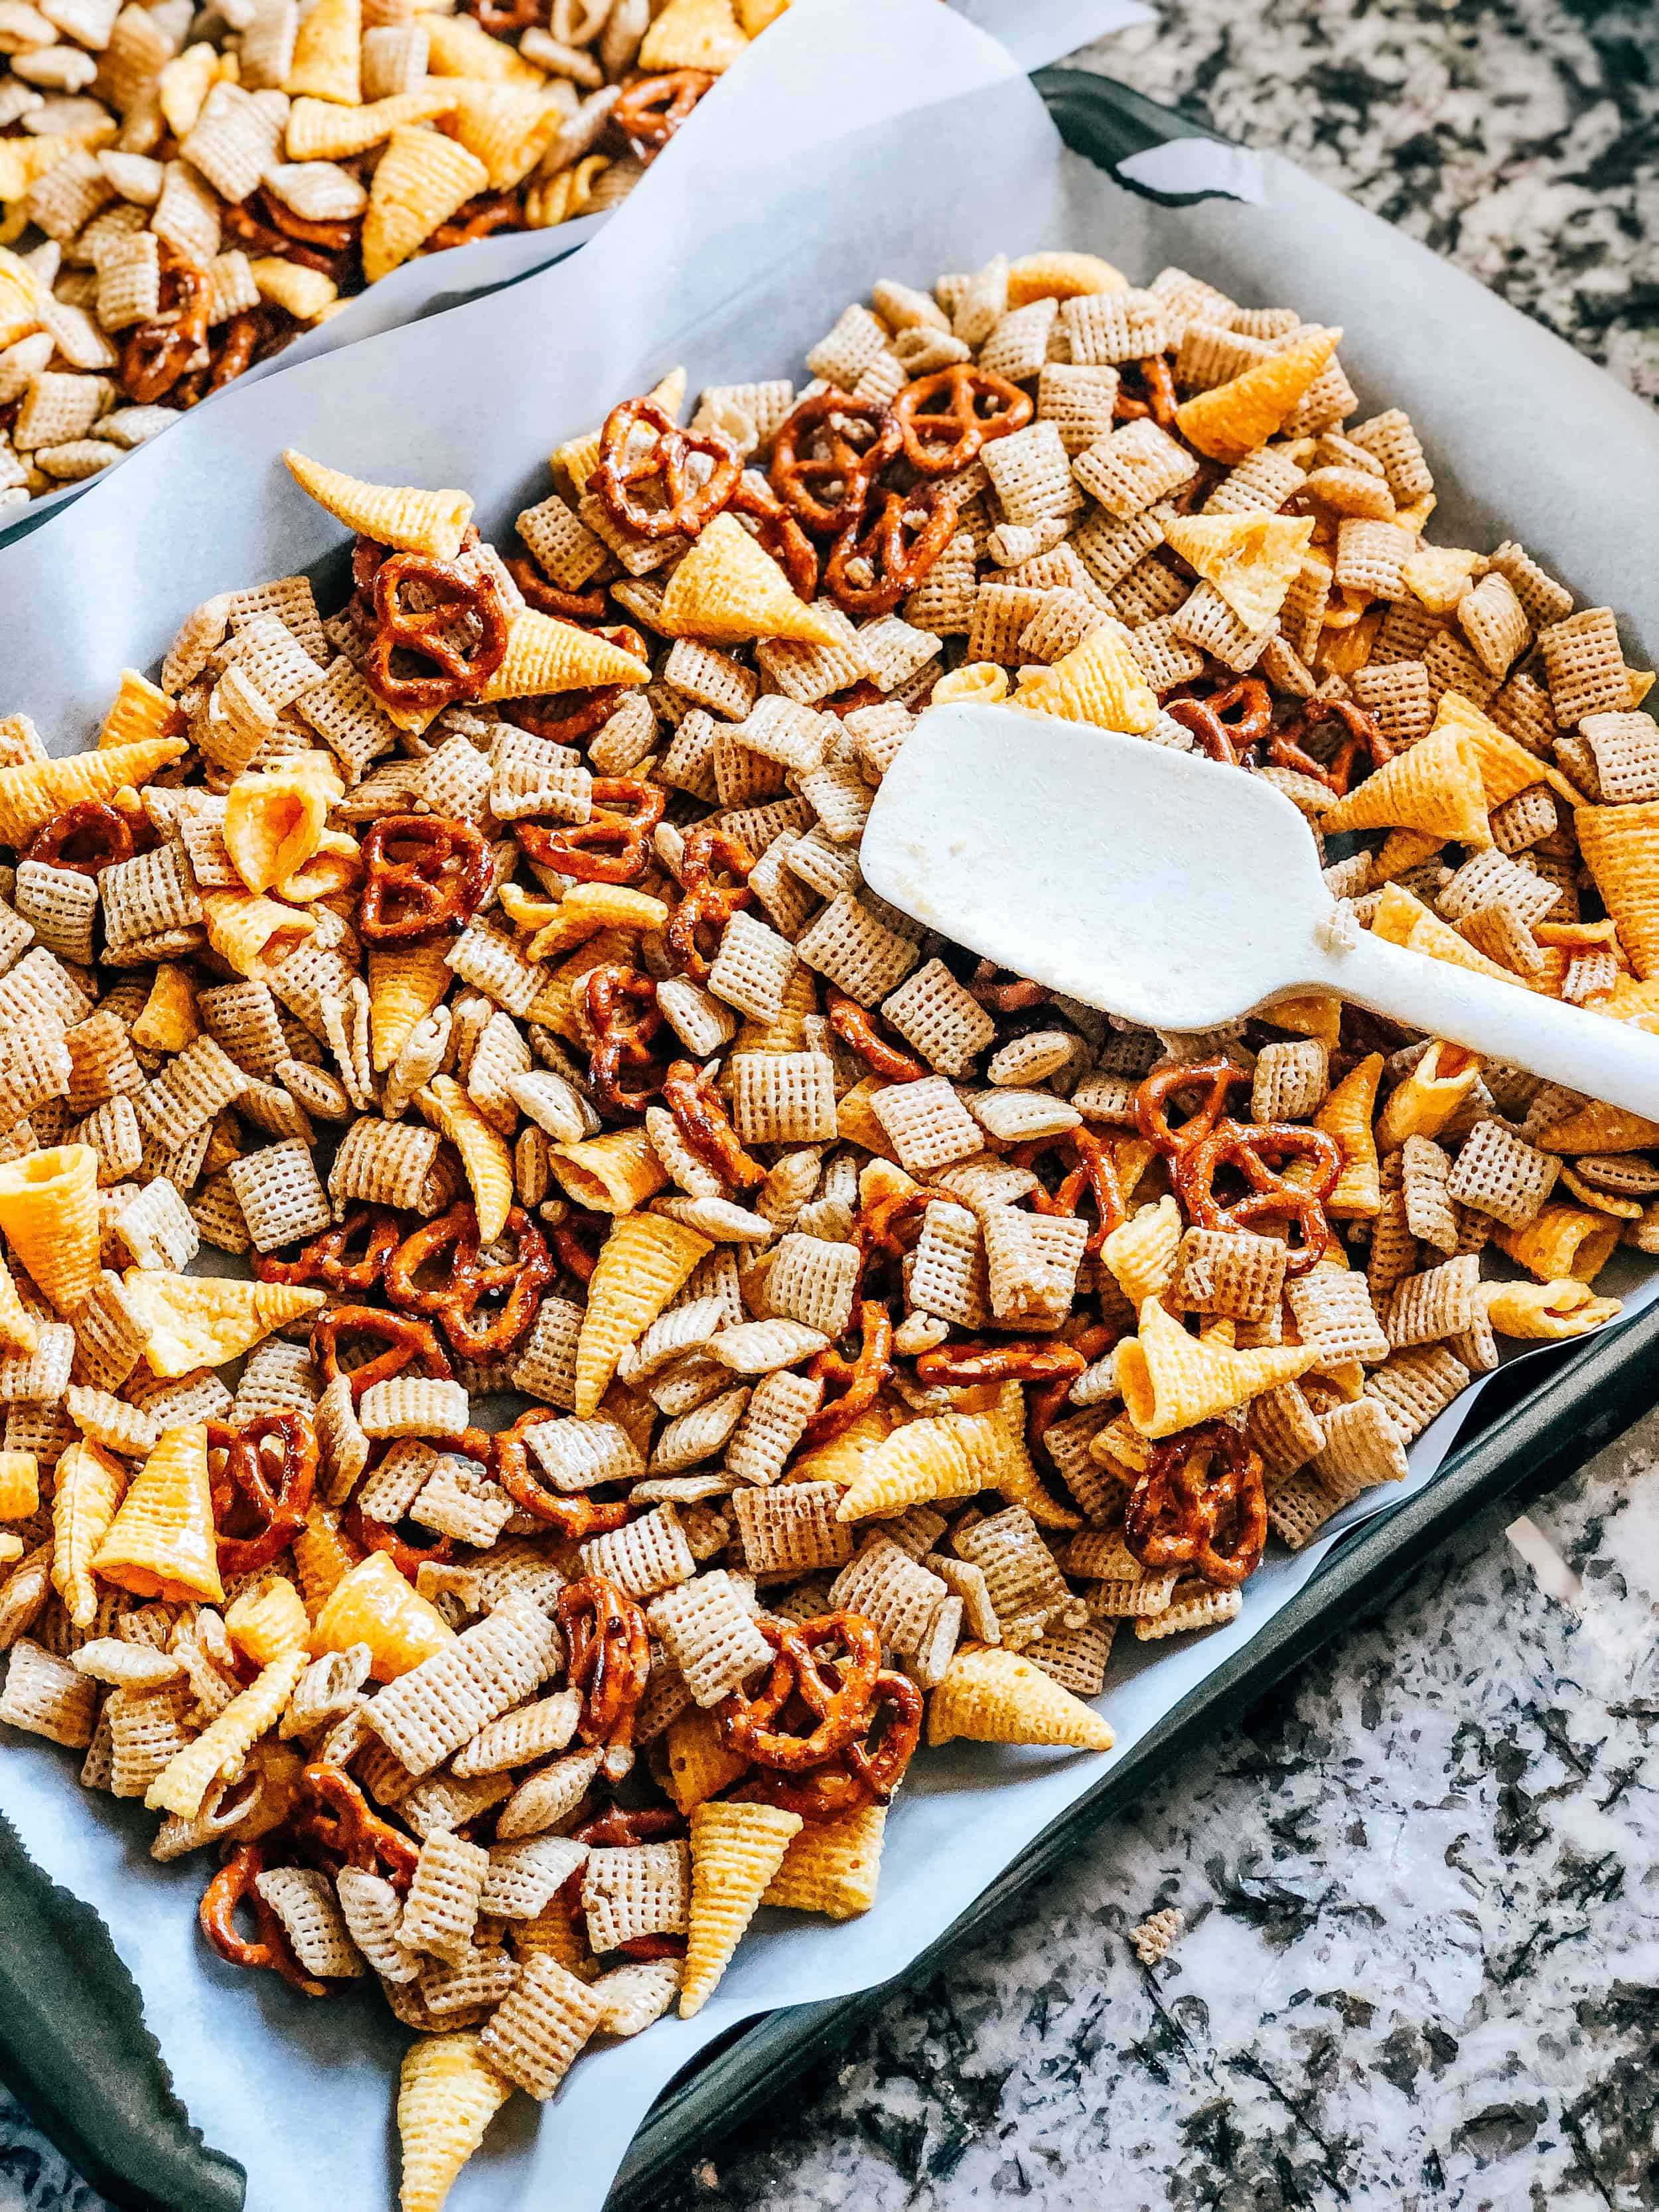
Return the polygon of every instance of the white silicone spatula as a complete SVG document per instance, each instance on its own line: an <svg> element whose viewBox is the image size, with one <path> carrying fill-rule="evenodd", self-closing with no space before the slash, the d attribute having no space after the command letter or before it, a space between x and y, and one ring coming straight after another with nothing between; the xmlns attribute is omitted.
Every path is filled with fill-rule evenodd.
<svg viewBox="0 0 1659 2212"><path fill-rule="evenodd" d="M1325 989L1429 1033L1643 1115L1659 1119L1659 1036L1342 927L1304 819L1287 799L1261 778L1143 740L996 707L957 703L928 710L884 777L863 836L860 862L870 887L911 917L1019 975L1139 1024L1182 1033L1208 1030L1291 993Z"/></svg>

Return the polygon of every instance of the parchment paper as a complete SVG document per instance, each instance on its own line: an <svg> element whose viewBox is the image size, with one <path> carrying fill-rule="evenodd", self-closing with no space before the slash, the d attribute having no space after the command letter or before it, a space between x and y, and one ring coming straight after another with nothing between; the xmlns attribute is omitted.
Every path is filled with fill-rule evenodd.
<svg viewBox="0 0 1659 2212"><path fill-rule="evenodd" d="M939 271L1057 241L1101 251L1141 279L1176 259L1252 303L1291 303L1349 330L1342 356L1368 405L1401 401L1425 432L1453 538L1517 535L1588 599L1613 605L1638 649L1659 549L1652 499L1659 431L1639 404L1468 280L1281 162L1264 161L1261 204L1157 209L1061 152L1038 100L1001 50L928 0L800 0L757 48L725 143L676 206L630 200L585 252L520 286L286 374L255 392L234 391L23 544L0 552L0 711L28 710L60 750L88 742L121 665L153 664L195 600L314 562L339 544L337 528L292 489L276 454L288 443L374 478L469 486L489 532L547 489L538 457L680 360L702 383L799 371L802 352L881 274L926 284ZM1104 1700L1120 1747L1103 1759L957 1744L919 1759L891 1817L878 1904L844 1929L765 1912L705 2012L585 2056L544 2113L517 2098L455 2190L455 2210L596 2212L634 2127L666 2080L713 2037L770 2006L843 1994L892 1977L1121 1753L1311 1578L1343 1528L1428 1481L1468 1408L1468 1396L1418 1442L1406 1486L1359 1501L1304 1554L1263 1566L1231 1628L1172 1647L1121 1640ZM199 1866L155 1867L146 1856L151 1820L79 1791L71 1757L20 1738L0 1757L0 1805L34 1856L102 1913L138 1983L179 2093L209 2142L243 2161L258 2212L375 2212L395 2198L391 2076L402 2034L368 1995L308 2007L273 1982L222 1967L194 1938ZM1638 1304L1659 1287L1625 1255L1602 1279ZM859 56L865 31L884 39L890 65L874 83Z"/></svg>
<svg viewBox="0 0 1659 2212"><path fill-rule="evenodd" d="M441 254L416 257L349 301L339 312L243 375L237 390L353 343L424 319L557 264L601 229L610 216L602 212L550 228L501 234ZM1139 0L950 0L966 18L1000 40L1024 70L1035 70L1109 33L1149 20L1152 11ZM696 145L705 140L712 149L727 143L726 106L754 60L751 48L706 97L635 190L658 195L679 192ZM31 534L54 512L87 495L91 481L67 483L17 509L0 510L0 543ZM884 46L872 52L872 73L885 68Z"/></svg>

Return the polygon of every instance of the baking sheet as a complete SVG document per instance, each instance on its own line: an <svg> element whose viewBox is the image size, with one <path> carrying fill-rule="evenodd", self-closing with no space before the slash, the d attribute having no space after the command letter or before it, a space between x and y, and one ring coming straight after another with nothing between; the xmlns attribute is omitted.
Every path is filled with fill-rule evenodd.
<svg viewBox="0 0 1659 2212"><path fill-rule="evenodd" d="M548 229L513 232L406 262L285 349L246 372L235 388L241 390L282 371L373 336L417 321L550 267L568 256L603 228L610 216L598 213ZM949 0L965 18L999 40L1023 70L1033 70L1104 35L1151 19L1152 10L1138 0ZM685 190L684 173L695 160L691 149L705 143L713 157L727 140L726 105L753 60L752 48L714 88L635 189L655 196ZM0 510L0 544L32 534L52 514L87 495L91 483L69 483L19 508ZM878 45L872 75L883 65Z"/></svg>
<svg viewBox="0 0 1659 2212"><path fill-rule="evenodd" d="M1057 240L1103 251L1139 276L1177 258L1244 296L1352 325L1343 358L1365 398L1409 404L1426 432L1455 532L1519 535L1581 591L1632 616L1635 581L1659 569L1644 491L1659 465L1659 434L1644 409L1468 281L1281 163L1266 162L1261 204L1164 210L1125 192L1060 149L1040 103L1003 53L928 0L800 0L755 54L741 137L682 206L624 206L586 252L416 333L399 331L224 399L171 435L165 468L144 453L25 545L0 551L0 711L31 711L58 750L87 740L121 665L156 660L185 607L210 592L315 562L338 543L336 527L290 489L276 450L287 442L371 477L468 485L490 531L546 489L535 458L682 359L699 383L799 371L800 354L878 274L927 283L940 270ZM544 2115L516 2100L454 2191L454 2207L598 2206L635 2126L665 2081L710 2039L769 2006L835 1996L892 1977L1058 1815L1306 1585L1341 1528L1423 1487L1469 1407L1467 1397L1418 1443L1407 1485L1353 1506L1309 1553L1267 1565L1248 1587L1241 1621L1184 1647L1128 1645L1104 1700L1120 1741L1103 1759L957 1744L919 1761L890 1820L881 1898L869 1917L842 1929L763 1914L719 1993L698 2018L586 2056ZM270 1981L222 1968L193 1937L200 1868L156 1869L146 1856L151 1820L79 1791L71 1758L21 1742L0 1758L0 1804L39 1863L100 1910L138 1985L179 2093L208 2141L248 2166L250 2206L289 2212L324 2190L340 2212L368 2212L394 2197L390 2077L402 2033L367 1994L310 2008ZM854 58L878 27L890 64L878 89ZM1633 1307L1656 1294L1624 1260ZM549 350L549 333L580 331L581 350ZM1541 422L1571 426L1571 437L1538 438Z"/></svg>

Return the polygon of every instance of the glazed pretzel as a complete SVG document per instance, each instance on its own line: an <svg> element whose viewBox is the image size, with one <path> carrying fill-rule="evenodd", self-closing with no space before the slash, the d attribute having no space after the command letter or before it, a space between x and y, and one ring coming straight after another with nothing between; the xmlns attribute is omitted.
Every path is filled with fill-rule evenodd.
<svg viewBox="0 0 1659 2212"><path fill-rule="evenodd" d="M318 1464L318 1442L309 1415L295 1408L262 1415L238 1428L214 1422L208 1425L209 1452L224 1455L211 1476L211 1493L221 1575L240 1578L271 1565L304 1526L313 1493ZM274 1481L266 1464L265 1445L272 1445L278 1468Z"/></svg>
<svg viewBox="0 0 1659 2212"><path fill-rule="evenodd" d="M366 1513L356 1498L344 1509L340 1523L343 1534L363 1553L380 1552L386 1554L400 1575L413 1585L422 1565L447 1565L454 1558L454 1540L447 1534L432 1535L424 1544L401 1536L395 1528ZM487 1450L489 1439L483 1439ZM435 1446L438 1440L428 1440Z"/></svg>
<svg viewBox="0 0 1659 2212"><path fill-rule="evenodd" d="M527 1430L556 1418L547 1407L535 1407L520 1417L509 1430L497 1432L493 1440L493 1468L495 1478L518 1506L547 1525L563 1542L574 1543L623 1526L629 1510L626 1500L602 1502L580 1494L561 1494L550 1489L530 1463L525 1436Z"/></svg>
<svg viewBox="0 0 1659 2212"><path fill-rule="evenodd" d="M613 1805L569 1831L573 1841L595 1847L606 1848L627 1847L647 1842L677 1838L686 1834L687 1822L681 1814L667 1807L622 1808ZM581 1869L578 1869L574 1878L579 1888Z"/></svg>
<svg viewBox="0 0 1659 2212"><path fill-rule="evenodd" d="M1165 431L1174 428L1176 420L1176 396L1170 363L1162 353L1120 364L1120 382L1113 409L1114 419L1123 422L1150 417Z"/></svg>
<svg viewBox="0 0 1659 2212"><path fill-rule="evenodd" d="M665 811L668 793L657 784L630 777L595 777L591 787L593 811L586 823L549 827L532 820L516 819L511 827L521 848L531 860L579 880L623 884L635 883L644 873L651 858L653 836Z"/></svg>
<svg viewBox="0 0 1659 2212"><path fill-rule="evenodd" d="M374 1383L394 1377L413 1364L421 1376L450 1380L453 1372L432 1328L416 1316L362 1305L343 1305L320 1313L312 1328L312 1352L329 1382L344 1372L349 1378L354 1406ZM341 1339L351 1337L378 1339L386 1348L351 1370L343 1369L337 1358Z"/></svg>
<svg viewBox="0 0 1659 2212"><path fill-rule="evenodd" d="M209 337L214 356L206 380L206 391L217 392L246 371L252 362L267 330L267 318L259 309L243 312L229 318L221 330Z"/></svg>
<svg viewBox="0 0 1659 2212"><path fill-rule="evenodd" d="M1286 1273L1297 1277L1313 1269L1329 1245L1331 1231L1323 1206L1334 1190L1344 1161L1335 1139L1318 1128L1288 1123L1243 1124L1224 1118L1210 1132L1175 1156L1173 1178L1189 1220L1199 1226L1231 1231L1254 1230L1260 1220L1289 1219L1299 1225L1303 1243L1290 1250ZM1215 1195L1214 1177L1225 1166L1241 1172L1249 1188L1244 1196L1225 1205ZM1312 1171L1309 1182L1298 1182L1273 1170L1272 1159L1307 1160Z"/></svg>
<svg viewBox="0 0 1659 2212"><path fill-rule="evenodd" d="M1164 711L1194 736L1208 757L1228 765L1237 766L1249 750L1270 734L1272 720L1272 696L1265 682L1249 676L1217 690L1206 699L1190 696L1170 700ZM1287 765L1275 756L1275 764Z"/></svg>
<svg viewBox="0 0 1659 2212"><path fill-rule="evenodd" d="M967 988L976 1001L1000 1013L1022 1012L1048 1002L1053 995L1048 988L1028 979L1016 977L1007 981L998 981L996 963L983 958L976 965L974 975Z"/></svg>
<svg viewBox="0 0 1659 2212"><path fill-rule="evenodd" d="M481 195L465 203L423 243L422 252L441 252L471 244L503 229L524 228L524 216L515 194L507 191ZM534 3L534 0L517 0L520 7Z"/></svg>
<svg viewBox="0 0 1659 2212"><path fill-rule="evenodd" d="M470 575L456 563L412 551L390 553L374 569L372 592L374 627L362 668L364 678L385 706L401 711L435 711L461 700L475 698L504 659L511 619L495 582L486 570ZM399 649L434 664L433 672L405 676L393 672L392 657ZM415 586L431 604L420 609L406 605L402 593ZM476 623L477 635L472 637L467 618Z"/></svg>
<svg viewBox="0 0 1659 2212"><path fill-rule="evenodd" d="M158 242L161 276L158 317L140 324L129 332L122 347L121 370L123 388L132 404L148 405L160 401L190 369L206 337L212 289L208 273L165 237Z"/></svg>
<svg viewBox="0 0 1659 2212"><path fill-rule="evenodd" d="M1138 1086L1133 1103L1139 1134L1165 1158L1175 1158L1212 1132L1224 1114L1227 1095L1232 1085L1249 1080L1248 1071L1223 1054L1202 1062L1170 1064L1151 1072ZM1171 1127L1168 1116L1170 1101L1200 1085L1206 1086L1206 1097L1191 1115L1178 1127Z"/></svg>
<svg viewBox="0 0 1659 2212"><path fill-rule="evenodd" d="M356 1782L338 1765L319 1761L305 1766L301 1784L313 1802L300 1824L303 1836L340 1865L380 1874L400 1893L408 1890L417 1864L418 1845L374 1812Z"/></svg>
<svg viewBox="0 0 1659 2212"><path fill-rule="evenodd" d="M849 522L836 539L825 567L825 584L836 604L848 614L862 617L890 614L921 582L950 542L956 528L957 507L954 500L938 487L926 487L908 493L886 492L878 508L865 519Z"/></svg>
<svg viewBox="0 0 1659 2212"><path fill-rule="evenodd" d="M854 1613L841 1609L799 1624L759 1617L755 1625L776 1655L764 1686L751 1696L739 1686L714 1708L720 1738L726 1747L760 1765L797 1775L840 1754L866 1732L881 1657L880 1635L872 1622ZM804 1736L777 1724L797 1698L814 1717L814 1724ZM839 1644L846 1655L844 1663L824 1656L823 1646Z"/></svg>
<svg viewBox="0 0 1659 2212"><path fill-rule="evenodd" d="M636 1712L650 1670L650 1642L644 1613L637 1603L612 1582L598 1575L567 1583L558 1595L556 1615L567 1644L567 1681L582 1693L583 1709L576 1733L584 1746L625 1746L631 1742Z"/></svg>
<svg viewBox="0 0 1659 2212"><path fill-rule="evenodd" d="M754 895L746 884L756 858L745 843L725 830L704 824L691 829L684 838L680 863L681 896L670 918L666 933L668 945L684 972L700 983L707 983L715 954L703 951L698 933L711 929L718 937L734 914L752 905ZM738 879L731 885L716 884L713 879L717 867Z"/></svg>
<svg viewBox="0 0 1659 2212"><path fill-rule="evenodd" d="M596 1040L589 1056L590 1085L597 1102L614 1115L638 1113L647 1098L660 1089L665 1070L649 1048L665 1020L657 1005L655 981L642 970L611 962L592 969L581 984L584 1006ZM635 1087L624 1086L624 1073L630 1071L640 1079Z"/></svg>
<svg viewBox="0 0 1659 2212"><path fill-rule="evenodd" d="M755 519L760 526L756 534L758 544L781 565L797 597L810 604L817 596L819 572L818 553L794 514L789 512L765 479L746 470L729 503L730 512Z"/></svg>
<svg viewBox="0 0 1659 2212"><path fill-rule="evenodd" d="M1085 1126L1079 1126L1052 1136L1032 1140L1016 1147L1010 1156L1017 1164L1029 1169L1050 1152L1070 1155L1073 1164L1051 1194L1040 1182L1030 1195L1034 1211L1048 1215L1075 1217L1080 1214L1080 1201L1085 1192L1091 1197L1098 1217L1088 1237L1085 1251L1098 1254L1110 1233L1127 1221L1128 1211L1109 1141Z"/></svg>
<svg viewBox="0 0 1659 2212"><path fill-rule="evenodd" d="M1137 1477L1126 1507L1123 1534L1126 1547L1149 1573L1189 1568L1210 1585L1237 1589L1255 1571L1261 1559L1268 1525L1261 1457L1239 1431L1218 1419L1188 1430L1152 1446L1145 1468Z"/></svg>
<svg viewBox="0 0 1659 2212"><path fill-rule="evenodd" d="M1372 772L1394 757L1394 750L1371 713L1349 700L1316 697L1303 702L1299 723L1274 735L1268 754L1274 765L1290 767L1316 777L1339 796L1347 795L1356 764L1363 755ZM1308 753L1297 739L1309 727L1334 718L1340 720L1346 732L1328 764Z"/></svg>
<svg viewBox="0 0 1659 2212"><path fill-rule="evenodd" d="M357 908L357 928L366 940L374 944L408 942L451 927L464 927L480 907L489 885L492 865L489 847L481 832L470 823L447 816L392 815L369 823L360 842L365 878Z"/></svg>
<svg viewBox="0 0 1659 2212"><path fill-rule="evenodd" d="M398 1243L399 1233L395 1214L388 1208L365 1205L350 1211L343 1223L326 1231L303 1246L293 1259L285 1261L269 1255L257 1255L252 1269L258 1280L303 1285L321 1282L336 1290L368 1291L380 1282L388 1257ZM357 1238L364 1240L361 1250L353 1249Z"/></svg>
<svg viewBox="0 0 1659 2212"><path fill-rule="evenodd" d="M1058 1374L1052 1378L1036 1382L1027 1392L1025 1406L1027 1443L1036 1466L1060 1474L1045 1444L1047 1431L1066 1407L1074 1378ZM1069 1333L1052 1348L1064 1347L1081 1358L1085 1367L1103 1356L1124 1333L1099 1321L1066 1323Z"/></svg>
<svg viewBox="0 0 1659 2212"><path fill-rule="evenodd" d="M572 1206L562 1219L550 1227L552 1248L561 1267L584 1284L590 1280L597 1263L598 1253L611 1229L610 1217L589 1210Z"/></svg>
<svg viewBox="0 0 1659 2212"><path fill-rule="evenodd" d="M295 239L255 215L252 196L247 203L224 203L219 211L222 231L242 246L260 253L275 255L337 281L343 272L342 264L346 257L337 252L325 252Z"/></svg>
<svg viewBox="0 0 1659 2212"><path fill-rule="evenodd" d="M922 1692L907 1675L883 1669L875 1678L863 1729L834 1757L804 1771L764 1771L751 1777L734 1795L739 1798L771 1804L813 1821L839 1818L876 1802L887 1802L900 1783L919 1741L924 1708ZM872 1746L868 1733L884 1715L886 1723Z"/></svg>
<svg viewBox="0 0 1659 2212"><path fill-rule="evenodd" d="M306 218L287 206L268 185L260 185L250 197L250 204L257 218L267 222L284 240L311 246L337 260L350 252L358 240L362 216L328 219Z"/></svg>
<svg viewBox="0 0 1659 2212"><path fill-rule="evenodd" d="M31 836L19 855L21 861L43 864L94 878L102 868L132 859L136 850L133 820L108 802L85 800L75 803L46 822Z"/></svg>
<svg viewBox="0 0 1659 2212"><path fill-rule="evenodd" d="M878 1031L872 1016L858 1001L833 985L828 990L828 1019L833 1030L855 1055L877 1075L890 1083L909 1083L925 1079L933 1071L917 1057L888 1042Z"/></svg>
<svg viewBox="0 0 1659 2212"><path fill-rule="evenodd" d="M1069 1383L1085 1370L1088 1362L1073 1345L1052 1339L1041 1341L1028 1340L995 1343L975 1340L939 1345L920 1355L915 1363L916 1377L924 1383L963 1386L1008 1382Z"/></svg>
<svg viewBox="0 0 1659 2212"><path fill-rule="evenodd" d="M667 412L647 398L623 401L610 412L602 429L599 460L590 480L591 487L617 524L653 541L678 535L695 537L727 504L742 473L742 460L728 441L717 433L682 429ZM629 456L633 433L640 423L656 433L654 441L642 456ZM647 485L659 487L664 499L659 506L646 506L635 494ZM707 473L694 477L689 464L693 454L702 456L713 465Z"/></svg>
<svg viewBox="0 0 1659 2212"><path fill-rule="evenodd" d="M469 1199L413 1231L397 1246L386 1262L384 1279L386 1297L394 1307L438 1317L453 1352L461 1358L484 1364L510 1351L529 1328L554 1271L546 1241L522 1208L514 1206L507 1216L504 1233L516 1240L519 1255L513 1262L491 1265L481 1262L476 1206ZM439 1285L422 1285L421 1273L445 1254L452 1255ZM483 1304L505 1296L504 1304Z"/></svg>
<svg viewBox="0 0 1659 2212"><path fill-rule="evenodd" d="M766 1181L767 1168L743 1148L714 1086L690 1060L678 1060L669 1065L662 1086L664 1100L682 1139L690 1150L726 1183L750 1188Z"/></svg>
<svg viewBox="0 0 1659 2212"><path fill-rule="evenodd" d="M537 736L557 744L574 744L595 732L608 721L623 698L624 686L595 686L541 698L503 703L503 714L507 720Z"/></svg>
<svg viewBox="0 0 1659 2212"><path fill-rule="evenodd" d="M987 443L1023 428L1031 421L1035 407L1030 396L1005 379L962 362L910 382L898 396L894 407L906 458L919 472L930 477L953 475L969 466Z"/></svg>
<svg viewBox="0 0 1659 2212"><path fill-rule="evenodd" d="M802 399L781 424L775 436L769 482L781 505L807 530L821 533L841 532L863 518L872 486L881 471L902 449L902 434L896 416L880 402L859 400L832 389Z"/></svg>
<svg viewBox="0 0 1659 2212"><path fill-rule="evenodd" d="M511 556L504 563L529 606L574 625L603 622L606 612L607 589L601 586L585 594L563 591L547 582L532 559Z"/></svg>
<svg viewBox="0 0 1659 2212"><path fill-rule="evenodd" d="M217 1954L231 1965L248 1969L273 1971L308 1997L323 1997L329 1993L325 1984L306 1975L298 1963L280 1916L259 1894L254 1884L266 1865L264 1848L258 1842L234 1846L204 1889L198 1911L203 1935ZM244 1901L252 1908L258 1931L256 1940L246 1939L236 1928L234 1914Z"/></svg>
<svg viewBox="0 0 1659 2212"><path fill-rule="evenodd" d="M817 1354L807 1370L809 1378L825 1385L826 1401L805 1424L799 1449L807 1452L837 1438L875 1404L893 1369L893 1323L886 1304L867 1297L860 1303L861 1342L856 1358L850 1361L832 1346ZM832 1383L841 1394L830 1401L826 1396Z"/></svg>
<svg viewBox="0 0 1659 2212"><path fill-rule="evenodd" d="M637 79L622 91L611 112L611 118L638 159L648 165L683 124L716 81L713 73L686 68Z"/></svg>

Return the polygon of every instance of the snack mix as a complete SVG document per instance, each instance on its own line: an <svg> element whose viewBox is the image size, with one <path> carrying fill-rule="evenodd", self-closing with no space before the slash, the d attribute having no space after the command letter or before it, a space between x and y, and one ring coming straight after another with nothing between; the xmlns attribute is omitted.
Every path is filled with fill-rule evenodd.
<svg viewBox="0 0 1659 2212"><path fill-rule="evenodd" d="M96 473L408 260L507 230L546 228L617 204L723 72L788 0L671 0L653 11L650 0L477 0L426 9L405 0L237 0L196 9L188 0L0 0L0 512Z"/></svg>
<svg viewBox="0 0 1659 2212"><path fill-rule="evenodd" d="M584 2045L705 2004L759 1905L845 1918L872 1904L889 1805L921 1739L1107 1750L1099 1698L1119 1626L1149 1642L1235 1622L1270 1537L1295 1551L1361 1494L1405 1477L1407 1446L1511 1341L1575 1338L1620 1312L1593 1282L1620 1243L1659 1251L1659 1126L1313 995L1198 1037L1133 1029L933 939L861 885L859 840L876 789L929 700L995 699L1200 752L1293 799L1357 923L1431 956L1651 1028L1659 1023L1659 744L1607 608L1583 609L1516 543L1486 552L1427 542L1433 483L1404 413L1360 415L1331 330L1234 301L1175 268L1139 289L1093 255L1054 252L851 305L807 358L811 379L707 389L685 428L681 371L562 446L513 553L481 540L464 492L374 486L290 453L294 478L352 534L350 597L325 614L304 575L228 586L187 617L155 681L128 669L93 750L52 758L22 713L3 723L0 1164L3 1720L83 1754L82 1780L156 1812L155 1856L200 1854L205 1942L315 1998L368 1977L415 2035L399 2090L405 2212L431 2212L512 2090L548 2099ZM365 37L433 39L471 20L429 17ZM241 1272L190 1274L204 1245Z"/></svg>

